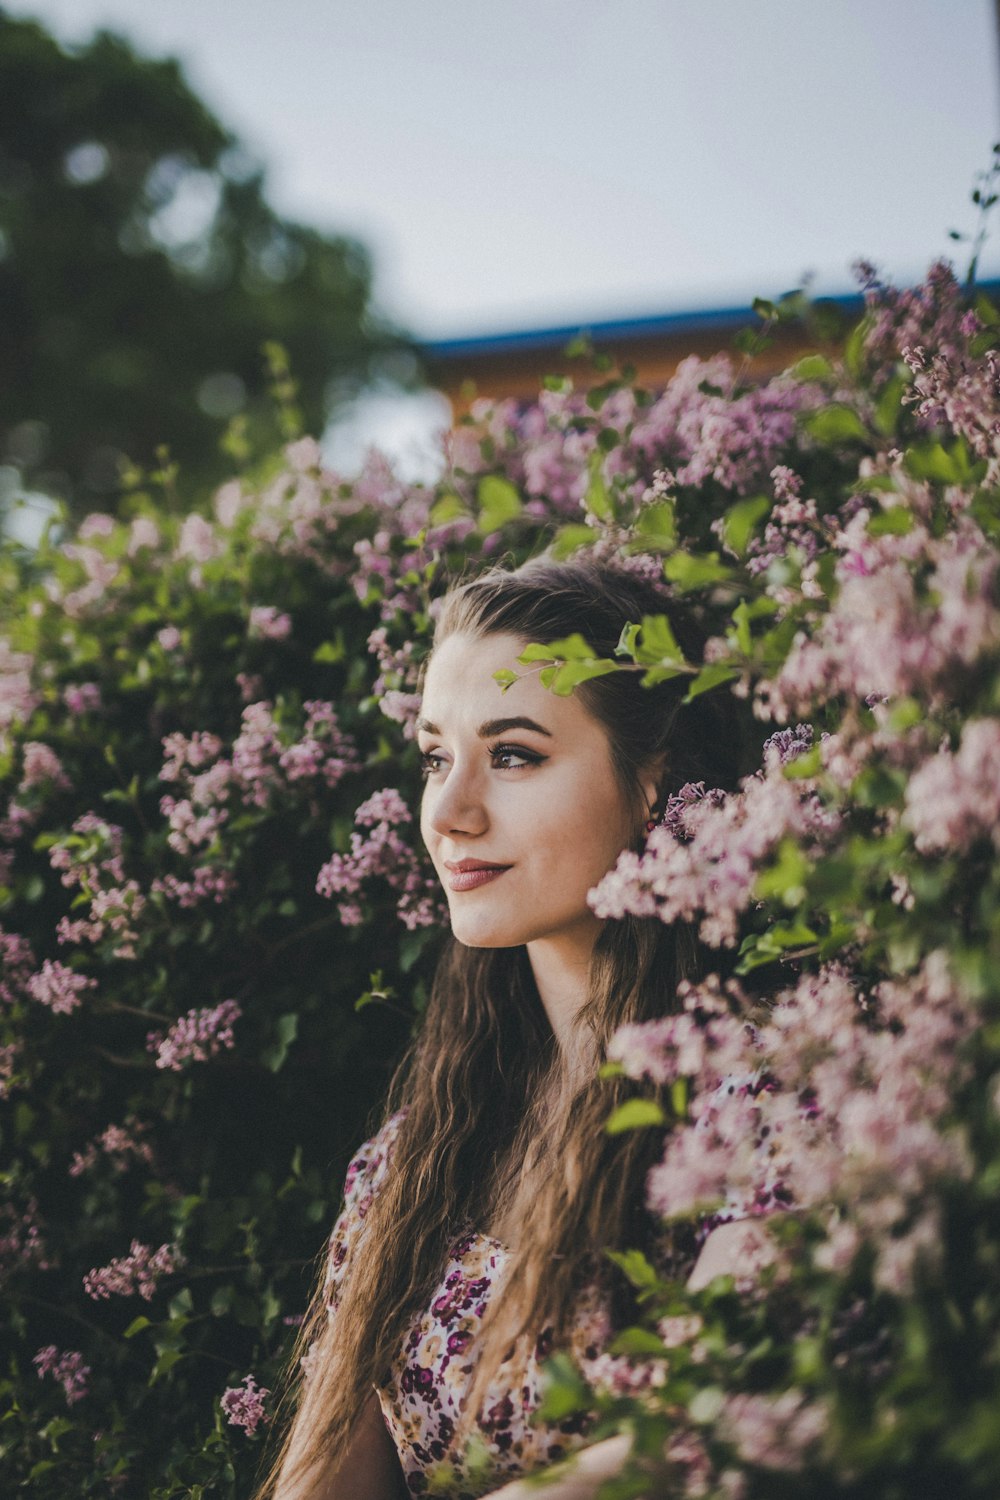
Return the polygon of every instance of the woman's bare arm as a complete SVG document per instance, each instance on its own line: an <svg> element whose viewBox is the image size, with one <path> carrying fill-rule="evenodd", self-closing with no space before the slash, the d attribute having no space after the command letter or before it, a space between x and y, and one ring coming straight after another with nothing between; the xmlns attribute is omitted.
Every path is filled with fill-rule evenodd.
<svg viewBox="0 0 1000 1500"><path fill-rule="evenodd" d="M516 1480L491 1493L486 1500L592 1500L602 1483L620 1472L629 1454L631 1443L629 1435L619 1434L613 1437L578 1451L566 1463L565 1472L560 1472L562 1465L552 1470L552 1478L540 1485L535 1481Z"/></svg>
<svg viewBox="0 0 1000 1500"><path fill-rule="evenodd" d="M294 1470L288 1478L283 1472L273 1500L407 1500L407 1490L393 1440L386 1427L377 1395L374 1390L361 1412L347 1450L335 1473L323 1476L318 1480L296 1480ZM289 1457L294 1464L294 1446Z"/></svg>

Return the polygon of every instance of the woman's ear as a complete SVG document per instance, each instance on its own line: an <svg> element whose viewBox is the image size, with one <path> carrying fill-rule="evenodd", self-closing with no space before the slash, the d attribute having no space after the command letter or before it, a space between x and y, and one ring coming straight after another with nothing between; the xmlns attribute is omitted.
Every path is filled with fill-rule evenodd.
<svg viewBox="0 0 1000 1500"><path fill-rule="evenodd" d="M662 814L662 789L665 781L667 757L663 752L647 763L640 775L640 785L646 806L650 813Z"/></svg>

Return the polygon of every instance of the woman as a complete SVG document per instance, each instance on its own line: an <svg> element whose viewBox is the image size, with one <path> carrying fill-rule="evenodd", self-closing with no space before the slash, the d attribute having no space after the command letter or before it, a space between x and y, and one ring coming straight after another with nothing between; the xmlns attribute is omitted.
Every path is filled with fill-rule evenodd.
<svg viewBox="0 0 1000 1500"><path fill-rule="evenodd" d="M553 1346L594 1358L617 1323L631 1320L630 1294L603 1251L639 1246L690 1271L643 1209L643 1182L658 1143L649 1131L608 1137L601 1127L627 1085L599 1080L597 1068L617 1026L671 1011L679 982L699 971L692 933L634 917L605 925L591 912L586 897L625 847L638 848L671 794L690 781L728 786L735 775L730 703L711 693L682 706L686 676L643 689L635 672L607 674L558 697L517 659L529 641L549 644L578 631L601 656L612 656L626 624L665 612L689 661L701 657L701 633L652 580L616 565L540 559L512 572L495 569L445 596L425 681L419 737L425 780L421 832L447 895L453 936L441 961L421 1033L393 1082L386 1122L352 1163L326 1275L306 1326L307 1370L297 1415L269 1491L280 1500L380 1500L432 1491L452 1496L521 1494L514 1476L544 1469L586 1442L585 1422L530 1426L526 1417L538 1403L540 1363ZM543 1492L559 1500L587 1496L624 1460L623 1438L590 1447L572 1473ZM471 1435L483 1465L471 1472L462 1456ZM494 674L513 670L518 679L502 693ZM709 1270L726 1262L709 1240Z"/></svg>

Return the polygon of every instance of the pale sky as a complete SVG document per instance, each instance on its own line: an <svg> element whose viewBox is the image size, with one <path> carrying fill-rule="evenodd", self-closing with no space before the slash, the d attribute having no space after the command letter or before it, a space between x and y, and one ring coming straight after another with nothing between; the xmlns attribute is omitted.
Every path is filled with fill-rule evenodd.
<svg viewBox="0 0 1000 1500"><path fill-rule="evenodd" d="M900 280L916 278L943 252L964 269L966 251L949 243L947 230L973 226L969 190L1000 132L998 42L993 0L500 0L477 6L466 0L74 0L12 1L10 12L38 19L66 43L86 39L98 25L121 31L149 55L179 55L195 88L268 168L269 196L280 212L326 230L357 234L374 253L376 303L418 336L443 337L727 304L780 293L813 272L819 290L850 290L852 261L863 254ZM1000 272L1000 251L994 243L984 270Z"/></svg>

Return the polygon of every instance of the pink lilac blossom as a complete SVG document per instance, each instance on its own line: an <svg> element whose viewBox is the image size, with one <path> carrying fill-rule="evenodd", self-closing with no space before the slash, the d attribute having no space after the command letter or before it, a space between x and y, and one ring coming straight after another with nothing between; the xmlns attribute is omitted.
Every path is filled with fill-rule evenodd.
<svg viewBox="0 0 1000 1500"><path fill-rule="evenodd" d="M51 1268L37 1201L32 1196L22 1207L10 1202L0 1204L0 1286L12 1273L33 1268L46 1270Z"/></svg>
<svg viewBox="0 0 1000 1500"><path fill-rule="evenodd" d="M64 556L80 564L86 581L79 587L63 594L61 584L51 577L46 580L46 590L55 603L61 602L62 610L71 618L79 618L88 612L101 613L112 607L111 586L121 573L120 563L107 557L96 547L67 542L62 545L61 550Z"/></svg>
<svg viewBox="0 0 1000 1500"><path fill-rule="evenodd" d="M164 1244L154 1251L152 1247L133 1239L127 1256L113 1258L106 1266L92 1269L83 1278L84 1291L94 1300L108 1300L113 1296L127 1297L137 1295L150 1302L162 1277L171 1275L183 1265L183 1257L175 1246Z"/></svg>
<svg viewBox="0 0 1000 1500"><path fill-rule="evenodd" d="M40 696L32 687L33 658L27 653L14 651L6 638L0 637L0 751L6 752L10 746L10 732L14 727L27 722L40 700Z"/></svg>
<svg viewBox="0 0 1000 1500"><path fill-rule="evenodd" d="M344 926L357 926L364 919L360 902L349 898L358 897L367 881L380 877L397 895L397 914L408 930L432 925L442 919L441 895L437 880L422 866L419 856L397 831L398 826L412 822L409 809L396 789L385 788L369 797L356 811L355 822L370 831L366 836L357 831L352 832L349 852L344 854L334 853L318 872L316 891L326 897L345 897L338 904L340 919Z"/></svg>
<svg viewBox="0 0 1000 1500"><path fill-rule="evenodd" d="M968 1074L963 1048L976 1019L943 951L935 950L911 976L881 982L869 996L837 964L805 976L775 1000L765 1022L748 1028L734 990L722 991L717 981L685 989L682 1014L625 1030L610 1049L631 1075L666 1083L685 1076L692 1095L687 1118L670 1130L661 1162L650 1171L647 1187L650 1211L666 1219L715 1209L720 1217L750 1218L790 1207L832 1212L829 1244L819 1253L820 1263L841 1262L864 1242L874 1248L876 1284L905 1297L919 1265L932 1272L939 1261L941 1237L932 1198L935 1184L968 1178L972 1159L964 1133L948 1121L954 1090ZM693 1036L692 1018L705 1032L702 1046Z"/></svg>
<svg viewBox="0 0 1000 1500"><path fill-rule="evenodd" d="M673 808L672 827L658 826L649 833L643 852L624 851L613 869L589 895L590 906L600 918L619 918L626 914L657 917L665 923L700 919L700 938L711 946L733 946L737 940L739 915L750 905L761 865L784 838L794 836L817 845L837 829L836 815L820 804L812 780L791 782L782 775L780 765L769 764L764 771L744 780L739 791L720 800L705 796ZM680 817L687 842L682 842L672 830Z"/></svg>
<svg viewBox="0 0 1000 1500"><path fill-rule="evenodd" d="M147 1036L147 1050L155 1055L157 1068L179 1072L190 1063L207 1061L235 1045L233 1026L243 1013L239 1004L235 999L227 999L213 1007L193 1008L171 1026L166 1032L154 1031Z"/></svg>
<svg viewBox="0 0 1000 1500"><path fill-rule="evenodd" d="M221 904L227 900L239 886L233 873L223 868L207 865L195 867L191 881L181 879L170 874L163 877L156 877L151 884L151 892L164 895L168 900L176 902L181 909L191 909L205 901Z"/></svg>
<svg viewBox="0 0 1000 1500"><path fill-rule="evenodd" d="M242 1428L250 1436L254 1435L259 1425L267 1421L264 1400L270 1393L269 1389L258 1385L254 1376L250 1374L246 1376L240 1386L227 1388L220 1399L220 1404L229 1424Z"/></svg>
<svg viewBox="0 0 1000 1500"><path fill-rule="evenodd" d="M161 536L157 523L150 517L144 516L134 518L130 525L127 549L128 557L133 558L142 549L153 549L158 548L161 542Z"/></svg>
<svg viewBox="0 0 1000 1500"><path fill-rule="evenodd" d="M288 614L280 612L275 606L253 606L250 611L248 632L251 639L272 640L280 641L288 638L292 629L292 620Z"/></svg>
<svg viewBox="0 0 1000 1500"><path fill-rule="evenodd" d="M21 1054L21 1047L16 1043L0 1045L0 1099L6 1098L11 1090L11 1086L17 1075L18 1062Z"/></svg>
<svg viewBox="0 0 1000 1500"><path fill-rule="evenodd" d="M123 829L88 812L73 822L70 836L52 845L49 857L52 868L59 870L62 884L67 887L79 886L89 902L89 915L80 919L60 918L56 931L60 943L100 942L107 937L113 940L112 957L130 960L135 958L138 933L135 923L144 910L146 899L135 880L125 878L122 850Z"/></svg>
<svg viewBox="0 0 1000 1500"><path fill-rule="evenodd" d="M77 534L80 540L87 540L92 537L107 538L114 534L116 523L114 517L106 513L91 512L80 523Z"/></svg>
<svg viewBox="0 0 1000 1500"><path fill-rule="evenodd" d="M160 629L156 635L157 642L165 652L171 653L177 650L182 644L182 634L176 626L169 625Z"/></svg>
<svg viewBox="0 0 1000 1500"><path fill-rule="evenodd" d="M33 1359L39 1379L51 1376L63 1389L67 1405L72 1406L87 1395L91 1368L85 1362L82 1353L78 1351L61 1351L53 1344L39 1350Z"/></svg>
<svg viewBox="0 0 1000 1500"><path fill-rule="evenodd" d="M905 536L868 537L868 512L863 509L850 521L836 542L843 555L839 568L840 586L831 608L811 633L800 632L778 674L758 686L755 707L760 716L781 722L841 696L856 700L891 699L915 692L933 705L951 698L956 675L969 671L980 659L1000 649L1000 608L996 602L1000 557L970 517L960 517L951 530L936 538L919 522Z"/></svg>
<svg viewBox="0 0 1000 1500"><path fill-rule="evenodd" d="M30 943L27 938L15 933L8 933L0 926L0 1002L12 1005L27 993L27 983L38 966Z"/></svg>
<svg viewBox="0 0 1000 1500"><path fill-rule="evenodd" d="M211 523L198 513L192 512L185 517L181 527L174 553L175 559L189 559L198 564L204 564L221 555L223 545ZM200 570L196 576L200 579Z"/></svg>
<svg viewBox="0 0 1000 1500"><path fill-rule="evenodd" d="M743 1463L779 1471L796 1472L803 1468L821 1443L829 1422L829 1413L823 1403L810 1400L804 1392L793 1387L776 1397L752 1394L737 1394L727 1397L720 1419L720 1432L734 1444Z"/></svg>
<svg viewBox="0 0 1000 1500"><path fill-rule="evenodd" d="M1000 850L1000 721L993 719L971 719L964 725L957 753L944 746L916 770L907 782L902 823L913 832L916 846L923 853L950 851L965 854L978 839L989 840Z"/></svg>
<svg viewBox="0 0 1000 1500"><path fill-rule="evenodd" d="M49 784L54 788L65 789L69 787L70 783L58 755L48 746L41 742L29 741L23 745L23 767L21 780L18 789L20 793Z"/></svg>
<svg viewBox="0 0 1000 1500"><path fill-rule="evenodd" d="M76 718L86 713L99 711L102 706L101 692L98 684L93 681L75 684L69 684L63 690L63 700L69 713Z"/></svg>
<svg viewBox="0 0 1000 1500"><path fill-rule="evenodd" d="M30 976L25 985L26 993L34 1000L50 1009L54 1014L69 1014L81 1005L83 992L97 988L97 982L94 978L76 973L59 962L45 959L39 972Z"/></svg>
<svg viewBox="0 0 1000 1500"><path fill-rule="evenodd" d="M125 1172L132 1163L141 1162L150 1166L153 1161L152 1147L143 1138L147 1127L133 1117L129 1117L122 1126L110 1125L81 1152L75 1152L68 1170L70 1176L76 1178L92 1170L99 1161L107 1161L115 1175Z"/></svg>

